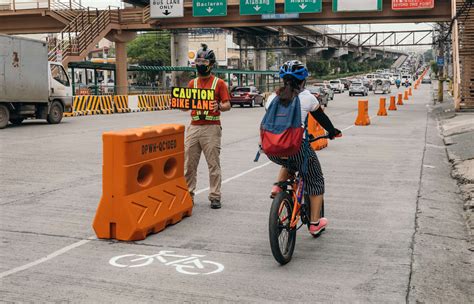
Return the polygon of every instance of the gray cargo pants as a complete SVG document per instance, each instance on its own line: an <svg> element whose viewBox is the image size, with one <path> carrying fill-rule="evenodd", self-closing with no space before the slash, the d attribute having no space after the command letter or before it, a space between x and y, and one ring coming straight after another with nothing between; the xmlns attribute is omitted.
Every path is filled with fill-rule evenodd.
<svg viewBox="0 0 474 304"><path fill-rule="evenodd" d="M185 176L190 193L194 196L197 182L197 170L201 154L203 152L207 162L209 171L209 179L210 189L208 197L210 200L214 199L221 200L221 184L222 180L221 175L220 157L222 130L220 125L189 125L187 129L185 141Z"/></svg>

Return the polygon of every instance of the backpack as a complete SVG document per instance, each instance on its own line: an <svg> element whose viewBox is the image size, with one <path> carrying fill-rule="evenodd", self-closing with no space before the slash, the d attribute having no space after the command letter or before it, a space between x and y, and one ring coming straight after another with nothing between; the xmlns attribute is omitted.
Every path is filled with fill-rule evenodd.
<svg viewBox="0 0 474 304"><path fill-rule="evenodd" d="M302 127L301 116L301 109L300 100L298 96L286 107L280 104L280 99L277 95L271 103L261 123L260 132L262 150L269 156L283 157L295 155L300 150L303 139L304 128Z"/></svg>

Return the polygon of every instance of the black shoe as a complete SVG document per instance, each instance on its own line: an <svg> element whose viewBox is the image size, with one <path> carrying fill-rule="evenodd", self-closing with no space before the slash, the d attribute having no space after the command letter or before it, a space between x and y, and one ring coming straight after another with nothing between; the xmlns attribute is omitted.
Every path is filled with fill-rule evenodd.
<svg viewBox="0 0 474 304"><path fill-rule="evenodd" d="M216 199L212 199L211 202L210 207L213 209L219 209L221 208L221 204L220 200Z"/></svg>

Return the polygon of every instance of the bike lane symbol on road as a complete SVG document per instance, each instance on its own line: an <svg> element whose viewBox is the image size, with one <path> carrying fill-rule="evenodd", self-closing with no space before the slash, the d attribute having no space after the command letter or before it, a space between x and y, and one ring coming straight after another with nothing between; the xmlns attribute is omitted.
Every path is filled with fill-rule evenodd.
<svg viewBox="0 0 474 304"><path fill-rule="evenodd" d="M126 254L113 257L108 261L110 265L121 268L134 268L147 266L151 264L156 260L167 266L174 266L177 271L183 274L192 275L206 275L215 274L223 271L225 266L219 263L207 260L201 260L205 255L190 254L190 256L174 254L176 253L173 251L165 251L165 250L153 255L133 254Z"/></svg>

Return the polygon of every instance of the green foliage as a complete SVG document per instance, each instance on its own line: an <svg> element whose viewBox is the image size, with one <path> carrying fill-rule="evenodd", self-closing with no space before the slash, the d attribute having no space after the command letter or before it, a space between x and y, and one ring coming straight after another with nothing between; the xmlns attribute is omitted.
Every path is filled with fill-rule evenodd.
<svg viewBox="0 0 474 304"><path fill-rule="evenodd" d="M139 35L131 42L127 46L127 54L130 63L146 66L166 66L171 64L170 43L171 37L169 33L158 32L156 33L148 33ZM161 72L151 72L140 72L137 76L137 82L143 84L152 83L161 76Z"/></svg>
<svg viewBox="0 0 474 304"><path fill-rule="evenodd" d="M431 68L432 73L438 74L439 70L439 68L436 61L433 60L430 62Z"/></svg>
<svg viewBox="0 0 474 304"><path fill-rule="evenodd" d="M390 68L394 60L380 59L381 58L370 59L366 61L359 62L358 60L353 58L352 54L348 54L337 58L324 59L314 60L308 61L307 64L308 69L314 77L320 78L329 77L331 74L343 77L342 75L351 75L359 73L366 73L378 69Z"/></svg>
<svg viewBox="0 0 474 304"><path fill-rule="evenodd" d="M427 50L424 54L424 56L425 62L429 62L433 60L434 60L433 51L434 50L431 49Z"/></svg>
<svg viewBox="0 0 474 304"><path fill-rule="evenodd" d="M131 63L142 65L151 65L155 66L160 65L170 65L171 60L170 47L170 37L169 33L160 33L155 35L152 33L148 33L137 36L138 37L127 45L127 53Z"/></svg>
<svg viewBox="0 0 474 304"><path fill-rule="evenodd" d="M316 75L325 75L329 73L329 61L323 60L317 60L313 61L308 61L307 63L307 67L311 74Z"/></svg>

